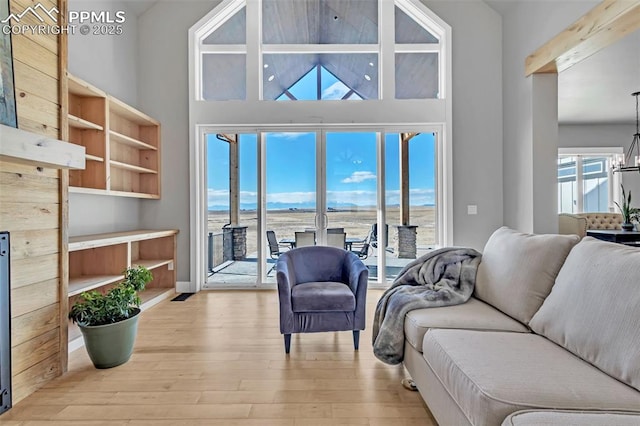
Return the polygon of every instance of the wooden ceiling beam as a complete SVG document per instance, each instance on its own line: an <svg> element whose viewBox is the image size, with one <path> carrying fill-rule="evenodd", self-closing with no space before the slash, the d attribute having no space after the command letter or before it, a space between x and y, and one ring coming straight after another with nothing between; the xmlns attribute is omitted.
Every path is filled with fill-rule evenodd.
<svg viewBox="0 0 640 426"><path fill-rule="evenodd" d="M526 76L536 73L560 73L609 45L640 28L640 0L605 0L583 16L577 21L526 58L525 65L525 72Z"/></svg>

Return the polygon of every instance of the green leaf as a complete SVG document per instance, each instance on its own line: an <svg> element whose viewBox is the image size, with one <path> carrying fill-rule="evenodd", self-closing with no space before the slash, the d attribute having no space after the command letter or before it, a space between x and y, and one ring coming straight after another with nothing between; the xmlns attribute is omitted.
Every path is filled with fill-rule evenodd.
<svg viewBox="0 0 640 426"><path fill-rule="evenodd" d="M124 280L104 293L93 291L84 292L72 307L69 314L69 318L78 324L91 326L115 323L129 318L141 302L137 292L144 290L145 286L154 279L151 273L146 267L138 266L134 268L127 268L124 272Z"/></svg>

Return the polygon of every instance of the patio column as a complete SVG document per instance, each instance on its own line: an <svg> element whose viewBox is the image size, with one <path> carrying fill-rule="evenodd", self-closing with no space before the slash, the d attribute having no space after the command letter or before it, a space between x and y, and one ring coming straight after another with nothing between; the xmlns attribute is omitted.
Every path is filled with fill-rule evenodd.
<svg viewBox="0 0 640 426"><path fill-rule="evenodd" d="M239 158L238 139L238 135L233 135L233 137L228 137L229 147L229 182L230 212L230 216L229 218L231 226L235 226L239 224L239 213L240 209L239 196L240 189L239 188Z"/></svg>
<svg viewBox="0 0 640 426"><path fill-rule="evenodd" d="M410 211L409 174L409 140L416 134L408 133L401 133L399 143L399 159L400 163L399 167L400 197L400 225L409 225L410 221Z"/></svg>

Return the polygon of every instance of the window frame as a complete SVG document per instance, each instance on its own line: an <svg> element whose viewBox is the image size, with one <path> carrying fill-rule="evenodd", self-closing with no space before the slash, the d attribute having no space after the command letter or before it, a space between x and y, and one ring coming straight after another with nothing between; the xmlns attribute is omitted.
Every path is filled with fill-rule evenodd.
<svg viewBox="0 0 640 426"><path fill-rule="evenodd" d="M588 157L606 157L608 161L607 173L608 177L608 193L609 195L607 204L609 212L616 212L614 201L620 200L620 192L619 190L621 181L619 173L613 173L611 166L612 162L616 162L624 156L623 147L577 147L575 148L558 148L558 159L569 157L575 157L576 180L576 207L574 212L565 212L561 211L561 204L558 205L558 213L585 213L584 209L583 158ZM557 189L559 195L559 186L562 182L561 178L557 176ZM558 164L557 170L559 170L560 164Z"/></svg>

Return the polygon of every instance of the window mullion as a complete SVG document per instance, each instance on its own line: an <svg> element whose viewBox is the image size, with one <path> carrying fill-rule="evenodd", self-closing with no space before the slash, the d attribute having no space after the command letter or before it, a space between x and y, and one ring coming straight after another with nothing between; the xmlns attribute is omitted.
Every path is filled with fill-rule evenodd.
<svg viewBox="0 0 640 426"><path fill-rule="evenodd" d="M256 101L261 99L262 73L262 55L260 50L261 40L261 13L262 5L261 1L248 1L246 5L246 77L246 100L251 101Z"/></svg>
<svg viewBox="0 0 640 426"><path fill-rule="evenodd" d="M441 45L438 43L417 43L413 44L395 44L395 52L398 53L440 53L441 49Z"/></svg>
<svg viewBox="0 0 640 426"><path fill-rule="evenodd" d="M379 57L379 87L380 99L387 100L395 99L395 3L392 1L379 1L379 48L380 52Z"/></svg>
<svg viewBox="0 0 640 426"><path fill-rule="evenodd" d="M576 156L576 183L577 203L576 207L578 213L584 213L584 196L583 173L583 156Z"/></svg>
<svg viewBox="0 0 640 426"><path fill-rule="evenodd" d="M281 54L312 53L316 54L347 53L377 53L379 49L378 44L264 44L262 47L262 52L266 54L276 53Z"/></svg>

